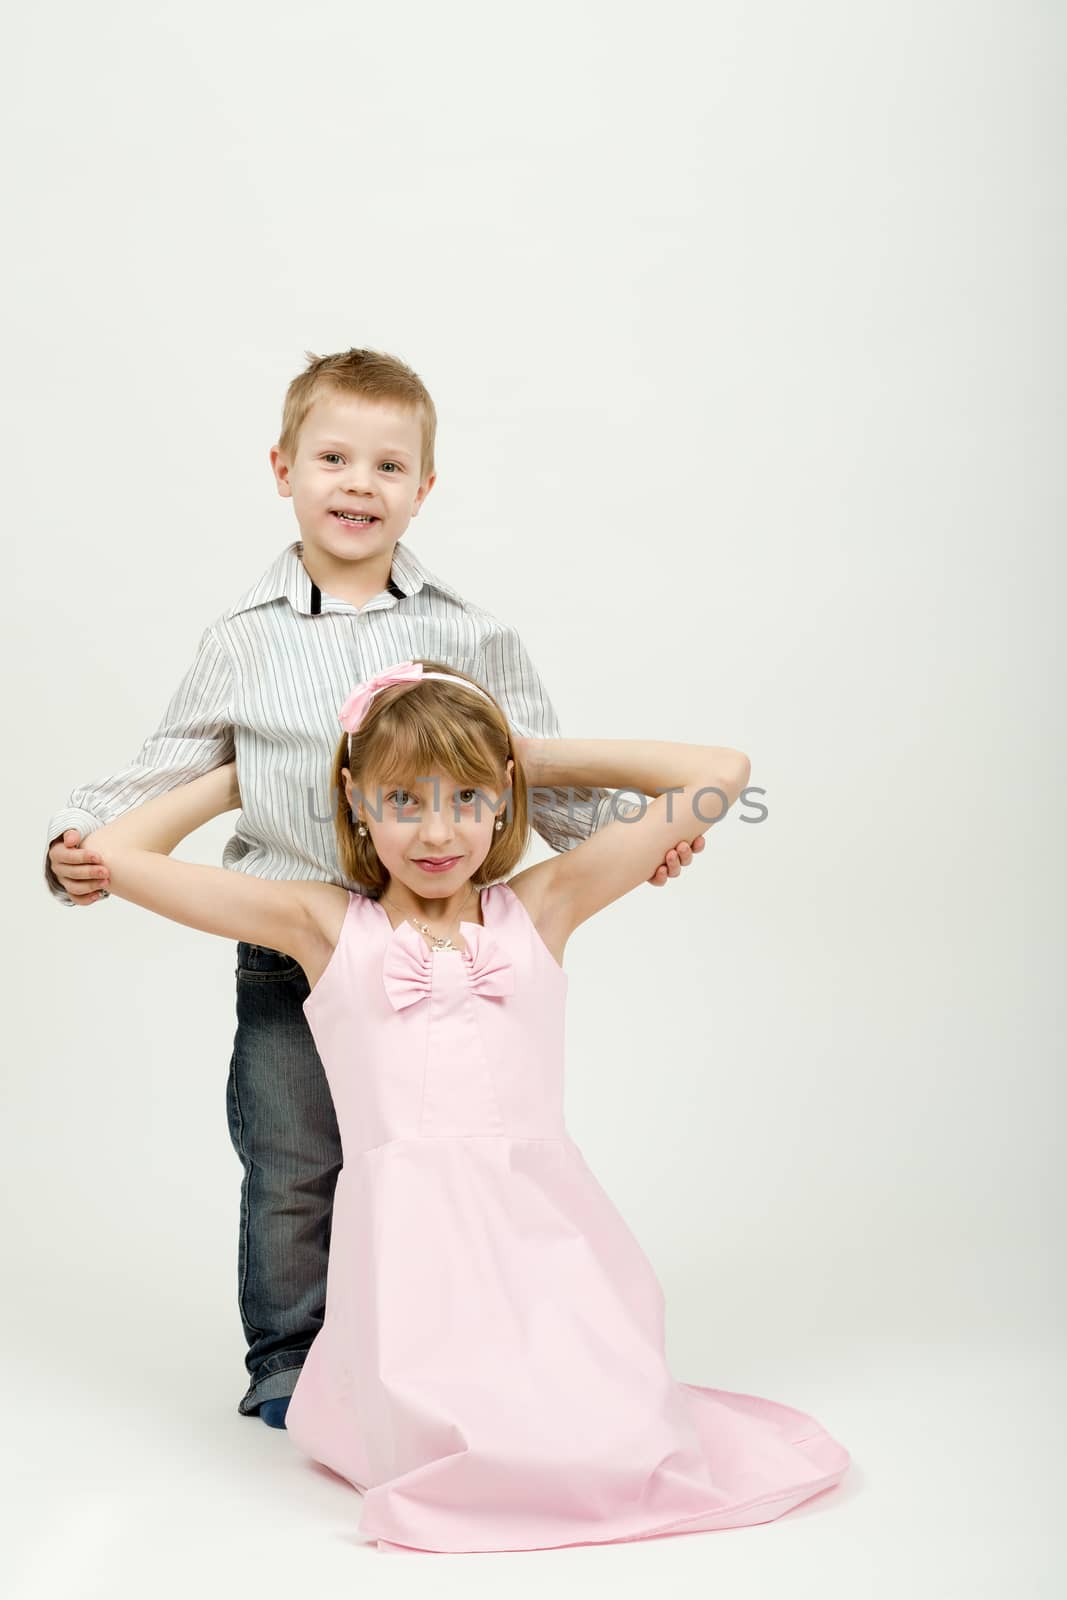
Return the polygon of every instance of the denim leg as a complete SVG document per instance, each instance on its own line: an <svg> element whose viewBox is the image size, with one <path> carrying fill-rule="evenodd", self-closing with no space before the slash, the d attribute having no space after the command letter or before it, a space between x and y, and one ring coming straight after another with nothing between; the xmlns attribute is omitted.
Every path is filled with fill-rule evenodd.
<svg viewBox="0 0 1067 1600"><path fill-rule="evenodd" d="M238 1302L248 1348L245 1361L251 1384L237 1407L242 1414L254 1413L264 1400L291 1395L308 1348L323 1322L333 1195L342 1160L341 1144L328 1083L301 1005L310 991L303 969L289 955L242 942L237 945L237 1025L227 1087L227 1109L231 1141L243 1165L238 1246Z"/></svg>

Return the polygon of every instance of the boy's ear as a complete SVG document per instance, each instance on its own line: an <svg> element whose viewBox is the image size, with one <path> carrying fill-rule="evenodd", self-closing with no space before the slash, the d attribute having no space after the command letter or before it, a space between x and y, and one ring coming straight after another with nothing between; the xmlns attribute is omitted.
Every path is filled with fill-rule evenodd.
<svg viewBox="0 0 1067 1600"><path fill-rule="evenodd" d="M275 446L270 449L270 463L277 483L279 494L283 497L292 497L292 492L288 480L289 466L285 456Z"/></svg>
<svg viewBox="0 0 1067 1600"><path fill-rule="evenodd" d="M433 473L424 483L420 485L415 498L412 504L412 515L414 516L429 493L436 481L436 473Z"/></svg>

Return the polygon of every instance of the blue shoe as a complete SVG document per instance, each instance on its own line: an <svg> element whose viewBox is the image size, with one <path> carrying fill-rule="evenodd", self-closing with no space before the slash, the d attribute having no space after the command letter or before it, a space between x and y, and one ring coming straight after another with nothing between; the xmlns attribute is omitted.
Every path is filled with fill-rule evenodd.
<svg viewBox="0 0 1067 1600"><path fill-rule="evenodd" d="M261 1403L258 1412L259 1417L269 1426L276 1428L285 1428L286 1424L285 1420L290 1398L290 1396L268 1400Z"/></svg>

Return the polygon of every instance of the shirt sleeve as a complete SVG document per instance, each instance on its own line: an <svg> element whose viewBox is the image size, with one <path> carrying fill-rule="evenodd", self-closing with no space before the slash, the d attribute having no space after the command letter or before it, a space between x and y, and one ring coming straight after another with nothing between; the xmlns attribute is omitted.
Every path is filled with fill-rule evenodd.
<svg viewBox="0 0 1067 1600"><path fill-rule="evenodd" d="M46 883L56 901L72 907L73 902L56 877L48 859L48 847L69 828L77 828L83 837L139 804L190 781L234 759L231 666L212 626L202 635L195 658L170 699L159 724L130 763L109 777L77 787L66 805L49 822L44 867Z"/></svg>
<svg viewBox="0 0 1067 1600"><path fill-rule="evenodd" d="M553 739L562 738L557 715L529 653L514 628L496 620L484 647L482 681L504 710L515 733L523 737ZM569 850L605 825L621 817L640 815L641 805L617 797L617 791L589 787L551 788L538 786L536 797L531 797L531 825L554 851Z"/></svg>

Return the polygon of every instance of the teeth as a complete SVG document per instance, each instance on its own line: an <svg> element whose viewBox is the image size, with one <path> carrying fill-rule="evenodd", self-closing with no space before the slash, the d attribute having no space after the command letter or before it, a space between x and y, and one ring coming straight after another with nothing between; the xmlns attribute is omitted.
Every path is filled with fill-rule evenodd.
<svg viewBox="0 0 1067 1600"><path fill-rule="evenodd" d="M372 521L377 519L372 517L363 515L356 515L344 513L335 513L340 519L368 524Z"/></svg>

